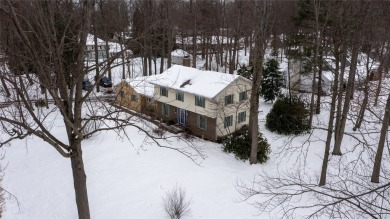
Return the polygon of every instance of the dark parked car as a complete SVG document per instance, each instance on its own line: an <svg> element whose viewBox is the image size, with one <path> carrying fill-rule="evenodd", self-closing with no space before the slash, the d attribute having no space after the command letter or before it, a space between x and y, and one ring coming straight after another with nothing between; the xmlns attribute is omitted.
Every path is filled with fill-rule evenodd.
<svg viewBox="0 0 390 219"><path fill-rule="evenodd" d="M99 85L106 88L107 87L112 87L112 83L110 79L105 76L100 80Z"/></svg>
<svg viewBox="0 0 390 219"><path fill-rule="evenodd" d="M91 83L88 78L87 78L83 80L82 85L82 89L86 91L90 90L91 86Z"/></svg>

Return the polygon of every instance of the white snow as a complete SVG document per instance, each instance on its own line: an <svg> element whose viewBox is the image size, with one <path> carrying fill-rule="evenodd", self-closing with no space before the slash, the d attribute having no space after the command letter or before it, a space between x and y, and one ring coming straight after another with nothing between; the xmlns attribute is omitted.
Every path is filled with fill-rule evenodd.
<svg viewBox="0 0 390 219"><path fill-rule="evenodd" d="M262 197L255 197L247 201L242 201L242 196L238 193L236 185L240 182L250 184L262 171L274 176L280 176L286 173L300 173L313 184L317 184L324 151L326 134L325 128L329 114L329 97L323 97L321 114L314 117L316 130L311 134L302 135L292 139L269 132L264 125L265 118L273 104L260 101L259 115L260 129L271 145L270 160L265 164L250 165L246 162L235 159L234 155L224 153L219 144L195 138L189 142L183 138L178 138L166 132L167 141L158 140L160 144L193 153L194 162L179 152L160 147L135 127L126 127L126 135L112 131L101 132L83 141L84 164L86 171L91 218L168 218L162 207L162 199L167 191L177 186L183 188L191 201L189 214L183 219L196 218L210 219L221 218L241 218L245 219L256 218L279 218L283 212L278 208L271 214L260 212L250 204L262 200ZM38 138L31 136L26 139L13 141L10 146L1 148L2 155L1 166L4 170L1 186L18 199L7 196L6 207L3 217L7 219L33 219L37 218L66 219L77 218L77 214L70 161L60 156L56 150ZM344 155L340 157L331 155L328 171L328 180L333 183L354 177L359 174L369 184L367 177L371 169L378 136L377 131L380 125L376 116L368 112L364 126L370 133L352 132L352 122L348 121L346 128L348 134L344 138L342 149ZM223 89L227 82L235 80L238 76L205 71L179 66L174 66L163 74L153 76L153 83L165 86L172 86L176 89L209 97ZM61 115L54 113L46 120L53 124L51 133L66 142L66 133ZM140 76L141 59L137 58L132 61L134 65L126 67L126 76L131 77ZM350 117L356 116L363 92L356 91ZM312 196L289 201L293 205L303 205L316 201ZM133 118L135 123L150 133L155 126L144 121ZM383 171L389 173L389 150L384 151ZM381 96L379 107L369 107L380 116L384 113L383 104L384 96ZM121 69L118 65L113 71L113 83L120 82ZM130 79L129 83L147 82L141 77ZM185 80L190 80L191 85L179 88ZM297 219L308 210L296 212ZM5 140L7 136L0 133L0 140ZM351 170L347 167L352 168L355 174L342 172ZM384 88L382 92L385 96L389 90ZM241 63L245 62L247 56L242 56ZM201 154L196 153L194 147L201 150ZM383 84L390 84L388 78Z"/></svg>
<svg viewBox="0 0 390 219"><path fill-rule="evenodd" d="M153 85L148 81L152 81L154 80L154 76L141 76L139 77L126 79L126 83L127 83L139 94L149 97L153 97L155 96L154 91L154 85Z"/></svg>
<svg viewBox="0 0 390 219"><path fill-rule="evenodd" d="M188 52L181 49L177 49L171 52L172 57L173 56L182 57L186 56L190 56L190 54Z"/></svg>
<svg viewBox="0 0 390 219"><path fill-rule="evenodd" d="M174 65L161 74L155 76L153 80L149 80L150 83L175 89L194 94L203 96L209 98L213 98L221 91L234 81L241 76L236 75L210 71L204 71L197 69L178 65ZM186 81L190 82L187 85L183 86Z"/></svg>

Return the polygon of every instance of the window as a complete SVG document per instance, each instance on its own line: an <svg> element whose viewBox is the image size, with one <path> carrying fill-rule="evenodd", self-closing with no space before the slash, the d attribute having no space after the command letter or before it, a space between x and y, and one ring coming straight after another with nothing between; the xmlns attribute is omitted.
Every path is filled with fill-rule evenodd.
<svg viewBox="0 0 390 219"><path fill-rule="evenodd" d="M169 105L168 105L164 103L162 103L162 115L167 116L169 116Z"/></svg>
<svg viewBox="0 0 390 219"><path fill-rule="evenodd" d="M119 97L124 97L125 95L124 96L124 91L121 90L119 94L121 96Z"/></svg>
<svg viewBox="0 0 390 219"><path fill-rule="evenodd" d="M240 123L247 121L246 120L246 111L238 113L238 115L237 122Z"/></svg>
<svg viewBox="0 0 390 219"><path fill-rule="evenodd" d="M195 106L199 106L205 108L205 98L201 96L196 96L195 94Z"/></svg>
<svg viewBox="0 0 390 219"><path fill-rule="evenodd" d="M233 94L231 95L225 96L225 105L228 105L233 103Z"/></svg>
<svg viewBox="0 0 390 219"><path fill-rule="evenodd" d="M131 97L131 101L137 101L137 96L132 94Z"/></svg>
<svg viewBox="0 0 390 219"><path fill-rule="evenodd" d="M153 102L153 99L148 97L147 100L147 102Z"/></svg>
<svg viewBox="0 0 390 219"><path fill-rule="evenodd" d="M160 87L160 95L163 96L168 97L168 91L166 87Z"/></svg>
<svg viewBox="0 0 390 219"><path fill-rule="evenodd" d="M239 95L239 100L240 102L246 100L247 100L247 91L243 91L245 92L240 92Z"/></svg>
<svg viewBox="0 0 390 219"><path fill-rule="evenodd" d="M233 125L233 116L231 115L232 116L228 116L224 118L224 128L226 128Z"/></svg>
<svg viewBox="0 0 390 219"><path fill-rule="evenodd" d="M176 100L178 100L184 102L184 93L180 91L177 91L176 94Z"/></svg>
<svg viewBox="0 0 390 219"><path fill-rule="evenodd" d="M197 127L201 129L207 130L207 118L206 116L198 115L197 116Z"/></svg>

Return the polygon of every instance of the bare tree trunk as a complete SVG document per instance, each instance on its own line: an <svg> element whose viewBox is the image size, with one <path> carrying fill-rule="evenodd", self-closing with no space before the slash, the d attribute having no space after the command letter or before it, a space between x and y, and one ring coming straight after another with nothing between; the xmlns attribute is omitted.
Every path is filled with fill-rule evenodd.
<svg viewBox="0 0 390 219"><path fill-rule="evenodd" d="M82 157L82 153L81 144L78 140L74 139L74 142L71 143L70 146L72 150L71 163L74 182L74 186L76 197L76 202L78 211L78 215L80 219L89 219L90 217L88 197L87 191L86 180L86 176Z"/></svg>
<svg viewBox="0 0 390 219"><path fill-rule="evenodd" d="M339 75L338 88L337 101L336 110L336 114L335 119L336 117L335 128L335 133L339 133L338 132L340 125L339 125L341 118L343 94L344 90L344 76L345 72L347 55L345 43L342 47L341 52L341 61L336 59L336 62L340 62L341 67ZM336 141L337 135L334 136L335 141Z"/></svg>
<svg viewBox="0 0 390 219"><path fill-rule="evenodd" d="M343 109L341 116L341 118L337 132L335 132L335 141L334 148L332 154L335 155L341 155L341 144L343 139L345 128L348 111L349 111L350 107L351 96L356 73L358 54L359 50L359 45L355 44L352 48L352 53L351 62L348 80Z"/></svg>
<svg viewBox="0 0 390 219"><path fill-rule="evenodd" d="M387 134L389 125L390 113L390 92L387 99L387 101L385 111L382 122L382 126L380 134L380 137L378 145L377 152L375 158L374 165L371 178L371 182L375 183L379 183L380 174L383 152Z"/></svg>
<svg viewBox="0 0 390 219"><path fill-rule="evenodd" d="M94 39L94 43L95 59L95 82L98 83L99 73L99 67L98 52L97 38L96 31L96 25L93 25ZM100 87L98 84L96 87L96 92L100 92ZM95 23L96 18L93 19L94 23Z"/></svg>
<svg viewBox="0 0 390 219"><path fill-rule="evenodd" d="M204 37L204 44L205 60L205 70L208 70L209 66L209 52L210 48L209 39L208 37Z"/></svg>
<svg viewBox="0 0 390 219"><path fill-rule="evenodd" d="M323 93L322 86L322 77L323 57L323 51L322 46L319 50L318 65L318 84L316 105L316 111L315 109L316 114L320 114L321 110L321 94Z"/></svg>
<svg viewBox="0 0 390 219"><path fill-rule="evenodd" d="M251 137L251 145L250 160L250 164L255 164L259 161L257 160L258 144L258 119L259 97L261 87L261 83L263 71L263 62L268 39L269 36L270 26L268 26L268 22L269 12L271 4L267 1L263 1L261 2L255 2L258 21L255 30L256 30L255 41L256 44L254 50L255 54L253 56L253 76L251 97L250 106L250 115L251 127L249 127L249 134Z"/></svg>
<svg viewBox="0 0 390 219"><path fill-rule="evenodd" d="M192 64L193 68L196 68L196 64L197 46L197 29L196 14L194 9L193 0L190 0L190 16L193 20L192 38L192 46L193 50L192 54L193 58Z"/></svg>
<svg viewBox="0 0 390 219"><path fill-rule="evenodd" d="M172 31L170 27L169 26L168 33L168 46L167 57L168 55L167 60L167 68L170 68L172 64L172 58L171 54L172 50Z"/></svg>
<svg viewBox="0 0 390 219"><path fill-rule="evenodd" d="M160 59L160 74L163 73L164 69L164 64L165 58L164 60L165 54L165 47L166 46L162 45L161 52L162 53Z"/></svg>
<svg viewBox="0 0 390 219"><path fill-rule="evenodd" d="M147 62L148 60L146 55L142 58L143 62L143 76L148 76L148 71L147 68L148 70L147 66L148 68Z"/></svg>
<svg viewBox="0 0 390 219"><path fill-rule="evenodd" d="M353 131L355 131L360 128L364 118L365 111L367 107L368 103L369 85L369 78L370 66L369 68L370 62L369 63L370 57L370 52L367 53L366 73L366 78L364 82L364 86L363 90L364 96L356 122L354 128L353 126ZM369 51L371 50L370 48Z"/></svg>
<svg viewBox="0 0 390 219"><path fill-rule="evenodd" d="M126 78L125 74L126 76L126 67L125 56L125 52L123 48L123 44L122 39L124 36L123 37L121 32L120 35L121 33L119 40L121 53L122 65L122 79L125 79Z"/></svg>
<svg viewBox="0 0 390 219"><path fill-rule="evenodd" d="M379 69L378 67L379 79L378 84L375 95L374 106L377 106L379 97L380 95L382 83L383 73L382 73L384 66L385 61L383 59L384 47L386 46L383 46L381 51L380 58L381 61L380 62ZM389 51L390 44L388 44L386 50Z"/></svg>
<svg viewBox="0 0 390 219"><path fill-rule="evenodd" d="M119 43L121 47L121 49L122 53L121 51L122 65L122 78L125 79L126 77L126 67L125 56L126 52L123 47L123 41L124 35L125 34L121 33L120 32ZM111 74L111 68L112 67L108 66L108 74L109 78ZM111 78L110 79L111 81Z"/></svg>
<svg viewBox="0 0 390 219"><path fill-rule="evenodd" d="M105 45L106 49L105 51L106 55L106 59L107 61L110 57L109 52L110 47L109 49L108 38L108 36L106 36ZM107 62L108 77L110 81L111 79L112 81L112 77L111 66L110 62Z"/></svg>
<svg viewBox="0 0 390 219"><path fill-rule="evenodd" d="M327 170L330 152L330 147L333 131L334 118L336 105L336 101L338 94L338 89L342 89L343 88L338 88L339 72L340 71L339 64L339 60L338 47L336 46L335 50L336 52L335 57L336 61L335 78L334 84L332 90L332 94L331 105L328 123L327 136L325 146L324 156L321 171L319 186L323 186L326 184Z"/></svg>
<svg viewBox="0 0 390 219"><path fill-rule="evenodd" d="M379 67L378 69L379 77L378 83L375 95L374 106L377 106L378 104L378 100L380 95L382 84L382 77L383 79L382 75L383 77L382 70L383 72L383 67ZM383 63L379 64L382 65L382 64Z"/></svg>
<svg viewBox="0 0 390 219"><path fill-rule="evenodd" d="M151 52L149 51L147 59L148 59L148 65L149 75L153 75L152 64L152 59Z"/></svg>

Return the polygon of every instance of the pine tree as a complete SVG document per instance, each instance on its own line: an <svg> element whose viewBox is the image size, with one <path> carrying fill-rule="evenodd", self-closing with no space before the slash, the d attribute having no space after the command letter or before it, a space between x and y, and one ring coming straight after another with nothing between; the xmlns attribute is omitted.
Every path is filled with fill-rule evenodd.
<svg viewBox="0 0 390 219"><path fill-rule="evenodd" d="M270 60L269 59L265 65L265 67L263 73L262 86L261 93L264 98L266 102L269 101L273 102L280 94L281 92L280 90L282 77L281 73L279 70L279 64L276 58L278 56L273 56Z"/></svg>
<svg viewBox="0 0 390 219"><path fill-rule="evenodd" d="M251 66L247 66L244 64L241 68L237 70L237 74L242 76L246 78L251 80L253 76L253 68Z"/></svg>

